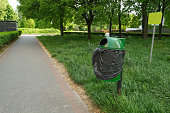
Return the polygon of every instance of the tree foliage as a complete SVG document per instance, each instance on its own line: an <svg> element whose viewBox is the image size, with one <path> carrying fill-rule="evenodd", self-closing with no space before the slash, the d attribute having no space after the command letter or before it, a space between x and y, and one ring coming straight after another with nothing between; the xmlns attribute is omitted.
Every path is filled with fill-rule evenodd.
<svg viewBox="0 0 170 113"><path fill-rule="evenodd" d="M15 13L13 9L9 4L7 0L0 0L0 20L7 20L18 21L18 15L16 12Z"/></svg>
<svg viewBox="0 0 170 113"><path fill-rule="evenodd" d="M35 23L33 19L28 19L27 21L26 19L25 26L27 28L35 28Z"/></svg>
<svg viewBox="0 0 170 113"><path fill-rule="evenodd" d="M26 23L26 18L20 18L18 25L20 28L24 28Z"/></svg>
<svg viewBox="0 0 170 113"><path fill-rule="evenodd" d="M130 15L129 27L132 28L139 28L139 27L141 24L140 17L133 14Z"/></svg>
<svg viewBox="0 0 170 113"><path fill-rule="evenodd" d="M50 28L51 27L51 23L49 22L47 22L42 20L38 20L40 21L37 21L37 28L43 29L46 28Z"/></svg>
<svg viewBox="0 0 170 113"><path fill-rule="evenodd" d="M103 11L100 15L101 18L103 14L104 14L106 18L105 17L105 22L106 20L107 24L109 24L109 35L111 36L113 22L118 22L116 21L112 21L115 20L113 19L118 20L117 16L118 14L118 6L117 8L118 4L117 0L104 0L103 3L103 10L101 11Z"/></svg>
<svg viewBox="0 0 170 113"><path fill-rule="evenodd" d="M12 20L15 21L13 20L18 21L18 14L15 12L14 11L12 7L8 4L6 10L5 11L4 20Z"/></svg>
<svg viewBox="0 0 170 113"><path fill-rule="evenodd" d="M0 20L4 20L5 12L5 11L7 8L7 4L8 4L7 0L0 0Z"/></svg>
<svg viewBox="0 0 170 113"><path fill-rule="evenodd" d="M67 3L67 5L73 9L74 9L75 13L76 16L75 16L78 21L79 19L79 23L86 23L86 24L88 28L88 37L90 40L91 36L91 26L93 22L94 18L95 19L97 12L100 8L102 6L102 2L101 1L103 0L69 0L65 3Z"/></svg>
<svg viewBox="0 0 170 113"><path fill-rule="evenodd" d="M137 17L140 17L142 21L142 29L143 39L147 39L148 35L147 36L148 32L148 19L149 13L156 12L158 9L158 5L160 1L161 0L128 0L126 1L125 2L125 6L126 6L128 10L127 12L135 12Z"/></svg>
<svg viewBox="0 0 170 113"><path fill-rule="evenodd" d="M19 0L21 6L19 6L19 11L21 11L26 18L31 18L36 19L37 24L35 25L41 28L45 28L45 24L50 23L52 22L54 27L60 29L60 32L62 36L65 29L69 29L72 28L74 24L78 24L80 28L87 26L88 30L88 37L90 40L91 36L91 28L92 24L95 25L101 26L109 25L109 30L111 35L112 24L113 25L119 25L119 31L120 35L119 35L121 38L121 26L132 27L139 27L140 23L142 26L143 39L147 39L148 25L148 17L149 13L159 11L163 8L162 1L169 1L167 0ZM168 18L169 18L168 8L165 8L165 18ZM170 22L166 19L165 23L166 23L168 26ZM167 3L165 7L168 7Z"/></svg>
<svg viewBox="0 0 170 113"><path fill-rule="evenodd" d="M66 4L65 0L56 0L58 1L52 0L26 0L28 1L23 0L19 0L19 1L21 5L19 7L19 11L23 12L23 15L27 18L31 18L35 19L35 18L39 20L45 20L45 22L52 22L54 27L59 28L60 30L61 35L63 35L64 25L65 24L69 22L72 18L73 15L70 12L70 8L66 6Z"/></svg>
<svg viewBox="0 0 170 113"><path fill-rule="evenodd" d="M167 27L170 28L170 19L169 21L170 15L170 2L169 2L165 5L167 5L165 13L165 25L169 26Z"/></svg>
<svg viewBox="0 0 170 113"><path fill-rule="evenodd" d="M170 10L166 12L165 15L165 26L166 24L169 29L170 27L170 19L169 21L170 15Z"/></svg>

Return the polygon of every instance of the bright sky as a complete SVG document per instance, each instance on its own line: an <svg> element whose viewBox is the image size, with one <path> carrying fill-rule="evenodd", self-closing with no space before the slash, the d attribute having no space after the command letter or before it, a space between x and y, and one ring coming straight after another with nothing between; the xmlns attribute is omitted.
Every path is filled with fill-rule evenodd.
<svg viewBox="0 0 170 113"><path fill-rule="evenodd" d="M17 5L19 5L19 2L16 0L8 0L9 4L11 5L15 12L17 9Z"/></svg>

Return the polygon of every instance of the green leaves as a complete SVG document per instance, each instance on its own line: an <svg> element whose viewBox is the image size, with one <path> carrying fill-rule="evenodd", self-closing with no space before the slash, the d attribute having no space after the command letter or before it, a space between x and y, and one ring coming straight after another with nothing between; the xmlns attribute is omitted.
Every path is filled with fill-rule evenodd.
<svg viewBox="0 0 170 113"><path fill-rule="evenodd" d="M8 4L7 6L7 10L6 8L5 13L4 20L10 20L15 21L13 20L18 21L18 14L15 12L14 11L12 7Z"/></svg>
<svg viewBox="0 0 170 113"><path fill-rule="evenodd" d="M7 0L0 0L0 20L4 20L5 12L5 11L7 7L7 3L8 4Z"/></svg>
<svg viewBox="0 0 170 113"><path fill-rule="evenodd" d="M27 21L26 19L25 27L28 28L35 28L35 23L33 19L28 19Z"/></svg>
<svg viewBox="0 0 170 113"><path fill-rule="evenodd" d="M61 36L63 34L64 26L62 25L66 25L72 21L73 21L72 16L73 18L73 13L71 9L65 4L67 3L66 0L56 0L58 1L52 0L26 0L28 1L23 0L19 0L21 5L19 7L19 11L23 12L23 16L25 16L27 18L31 18L46 21L48 24L48 22L53 23L53 27L58 28L59 28L61 32ZM40 25L40 22L39 23Z"/></svg>
<svg viewBox="0 0 170 113"><path fill-rule="evenodd" d="M165 17L165 23L168 27L169 29L170 27L170 19L169 21L170 15L170 2L169 2L166 0L166 4L167 8L166 6Z"/></svg>
<svg viewBox="0 0 170 113"><path fill-rule="evenodd" d="M18 21L18 16L16 12L14 12L13 8L10 6L7 0L0 0L0 20L7 20Z"/></svg>
<svg viewBox="0 0 170 113"><path fill-rule="evenodd" d="M0 48L4 46L14 40L18 38L19 34L19 32L17 31L13 31L11 32L0 32Z"/></svg>

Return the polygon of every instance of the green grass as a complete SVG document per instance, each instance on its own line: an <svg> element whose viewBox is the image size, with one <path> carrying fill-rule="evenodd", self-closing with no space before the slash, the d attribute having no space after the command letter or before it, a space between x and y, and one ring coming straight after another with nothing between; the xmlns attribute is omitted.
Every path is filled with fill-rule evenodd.
<svg viewBox="0 0 170 113"><path fill-rule="evenodd" d="M58 29L54 29L50 28L45 29L31 28L18 28L18 30L22 31L22 34L54 34L52 33L57 34L59 34L60 31Z"/></svg>
<svg viewBox="0 0 170 113"><path fill-rule="evenodd" d="M98 46L99 42L103 37L93 36L91 40L87 40L87 36L81 35L67 35L63 37L59 36L51 37L47 36L37 37L45 46L52 55L65 65L69 73L71 78L78 84L82 85L86 91L86 93L92 100L94 104L100 108L103 112L110 113L116 112L117 113L166 113L170 112L169 105L170 107L170 85L169 87L170 79L170 38L162 38L162 40L155 40L154 45L152 64L149 64L150 49L151 43L151 38L144 40L138 37L126 37L126 53L123 74L122 95L117 97L116 88L116 83L104 82L96 79L95 75L93 74L92 63L92 56L94 49Z"/></svg>

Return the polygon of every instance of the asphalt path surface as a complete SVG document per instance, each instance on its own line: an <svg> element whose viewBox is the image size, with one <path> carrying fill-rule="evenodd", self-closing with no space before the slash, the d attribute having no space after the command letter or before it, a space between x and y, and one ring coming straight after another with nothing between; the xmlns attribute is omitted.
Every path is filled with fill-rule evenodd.
<svg viewBox="0 0 170 113"><path fill-rule="evenodd" d="M86 108L79 98L64 80L58 71L54 67L50 60L39 44L35 37L36 36L27 36L25 35L18 39L4 54L0 56L0 113L88 113Z"/></svg>

